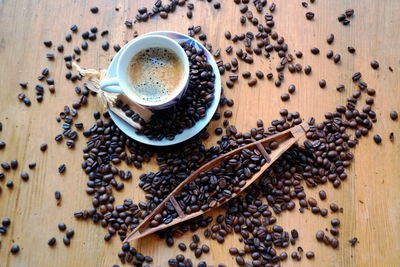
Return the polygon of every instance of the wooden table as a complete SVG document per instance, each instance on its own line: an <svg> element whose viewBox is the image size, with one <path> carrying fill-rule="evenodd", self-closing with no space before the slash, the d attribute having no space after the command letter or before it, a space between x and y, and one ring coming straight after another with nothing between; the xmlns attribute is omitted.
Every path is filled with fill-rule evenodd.
<svg viewBox="0 0 400 267"><path fill-rule="evenodd" d="M252 26L242 27L239 22L239 7L230 0L222 1L222 8L218 11L205 1L196 1L193 20L186 19L186 8L180 8L166 20L152 19L146 23L135 24L132 29L127 29L123 21L133 18L138 7L152 1L58 1L0 0L0 121L4 124L0 139L7 142L7 148L0 151L0 162L18 158L20 165L18 170L7 172L4 180L0 182L0 218L9 217L13 221L7 235L0 235L0 266L109 266L119 262L116 254L121 244L115 237L109 244L102 241L106 230L89 222L79 222L72 216L75 210L91 207L91 199L84 191L87 178L80 167L85 139L81 137L72 151L54 142L54 137L60 130L55 118L62 108L76 100L72 84L64 79L65 68L61 57L50 63L44 56L50 50L44 47L43 40L50 39L54 45L64 42L66 52L81 42L80 33L96 24L100 31L107 29L111 32L105 39L115 44L131 39L135 29L139 34L157 30L173 30L187 33L188 26L201 24L214 48L225 48L230 42L223 37L225 29L235 33L244 32ZM331 215L327 219L307 213L301 214L297 211L287 212L278 217L278 223L287 229L298 228L300 235L299 243L305 251L312 250L316 252L316 259L296 262L289 259L282 266L399 266L400 256L400 174L399 154L400 122L390 121L389 112L400 108L399 46L400 1L350 1L346 0L318 1L307 9L303 8L300 1L278 1L274 16L278 33L284 36L291 51L300 50L305 54L299 62L313 67L311 76L287 74L281 88L276 88L271 81L265 79L252 89L241 79L232 90L225 90L226 95L235 100L231 122L243 131L255 126L256 119L261 118L266 122L279 117L278 110L282 108L300 112L303 118L314 116L321 121L324 111L333 111L336 105L343 104L356 86L351 82L351 74L359 70L367 84L377 90L375 109L379 118L369 136L361 140L356 150L354 163L349 171L349 178L338 191L329 184L314 190L307 189L307 194L314 197L321 188L327 191L328 199L320 206L327 207L330 202L337 202L344 210L343 214ZM136 247L145 254L154 256L154 266L166 266L167 259L179 253L177 247L169 248L154 235L135 243ZM227 253L228 248L239 245L236 236L229 236L224 245L202 238L211 248L212 252L200 258L215 266L220 262L235 267L234 258ZM80 64L85 67L105 68L114 53L111 49L105 53L101 48L101 37L82 55ZM315 231L329 227L329 220L337 216L341 219L339 249L333 250L315 241ZM56 81L56 92L53 96L46 92L44 102L39 104L35 101L34 85L38 83L36 79L43 67L49 67L51 75ZM141 171L133 169L134 179L126 184L123 192L116 193L116 204L131 196L136 201L143 199L143 192L137 187L139 173L155 170L155 164L148 164ZM241 64L240 71L261 69L264 73L274 71L277 60L276 55L270 60L257 58L254 65ZM79 119L87 126L93 124L92 111L104 109L91 97L89 106L79 113ZM57 230L58 222L64 222L76 232L69 248L62 244L62 233ZM27 107L17 99L20 81L30 82L26 94L32 99L32 107ZM336 19L346 8L355 8L355 14L349 26L343 26ZM282 103L279 97L292 82L298 88L288 103ZM324 56L329 48L342 55L342 62L336 65ZM79 25L79 35L74 35L71 43L66 44L64 37L73 23ZM14 242L22 247L19 255L12 255L9 251ZM62 204L58 207L54 198L54 190L62 192ZM60 176L56 170L63 161L67 166L66 174ZM375 134L380 134L383 139L382 145L376 145L371 138ZM49 249L47 242L51 236L57 237L57 246ZM331 46L325 42L328 33L335 33L335 41ZM29 182L23 182L19 176L24 169L30 174ZM373 70L369 63L373 58L380 62L380 70ZM308 10L316 13L314 21L307 21L304 15ZM309 51L312 46L317 46L322 52L315 57ZM344 93L337 93L335 88L341 82L347 87ZM348 240L357 236L360 242L354 247L350 247ZM88 9L93 5L98 5L100 12L94 16ZM40 143L48 143L50 148L43 154L39 149ZM327 89L319 89L318 82L321 78L327 81ZM11 191L4 185L7 180L14 180L14 187ZM33 161L37 162L36 170L28 170L27 164ZM347 52L347 46L354 46L357 50L354 55ZM389 132L395 132L395 142L389 142ZM219 121L210 124L211 131L223 122ZM189 242L190 233L178 241ZM198 262L188 250L186 255ZM228 60L226 53L222 51L222 59ZM214 134L207 145L216 141ZM289 253L297 248L291 247Z"/></svg>

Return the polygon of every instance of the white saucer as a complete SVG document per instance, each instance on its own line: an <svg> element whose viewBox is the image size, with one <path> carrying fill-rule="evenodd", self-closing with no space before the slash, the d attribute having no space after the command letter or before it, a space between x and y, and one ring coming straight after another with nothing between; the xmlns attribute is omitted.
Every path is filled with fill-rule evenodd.
<svg viewBox="0 0 400 267"><path fill-rule="evenodd" d="M146 136L137 133L135 129L110 110L109 111L111 118L120 129L131 138L145 144L155 146L168 146L177 144L187 140L199 133L204 128L205 128L213 116L218 107L221 94L221 79L218 67L213 57L210 53L201 43L186 35L177 32L169 31L158 31L145 34L140 36L151 35L163 35L178 41L176 42L183 41L190 44L198 49L202 49L213 69L215 75L214 88L214 99L212 103L206 111L205 117L198 121L193 127L186 129L181 133L176 135L174 139L170 140L166 138L160 140L150 139ZM116 64L123 48L114 56L114 57L107 71L107 77L116 77Z"/></svg>

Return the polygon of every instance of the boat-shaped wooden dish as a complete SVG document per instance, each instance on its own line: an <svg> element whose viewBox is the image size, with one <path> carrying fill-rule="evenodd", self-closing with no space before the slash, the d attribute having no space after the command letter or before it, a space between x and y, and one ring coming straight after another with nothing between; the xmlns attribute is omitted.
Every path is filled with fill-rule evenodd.
<svg viewBox="0 0 400 267"><path fill-rule="evenodd" d="M282 132L240 147L220 156L204 165L193 173L187 178L173 191L162 202L152 213L131 232L128 235L124 242L128 242L132 240L137 239L158 231L162 230L171 226L196 217L201 215L227 202L231 199L237 196L261 176L280 156L303 136L309 128L308 124L303 123ZM175 198L182 192L184 187L198 178L200 173L208 172L214 168L219 166L236 155L241 154L244 149L256 150L264 158L263 163L259 170L255 173L235 192L221 201L214 201L207 210L202 209L186 214ZM167 209L171 210L175 209L178 217L172 219L170 218L167 223L160 222L159 226L155 220L155 216L160 214ZM267 151L264 147L268 147L274 142L274 149Z"/></svg>

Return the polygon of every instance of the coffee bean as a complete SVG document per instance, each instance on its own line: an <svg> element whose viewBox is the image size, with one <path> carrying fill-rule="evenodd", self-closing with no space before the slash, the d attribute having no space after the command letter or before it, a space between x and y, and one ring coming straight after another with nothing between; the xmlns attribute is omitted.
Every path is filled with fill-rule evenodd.
<svg viewBox="0 0 400 267"><path fill-rule="evenodd" d="M65 237L64 235L63 240L64 245L69 246L70 244L70 240L66 235Z"/></svg>
<svg viewBox="0 0 400 267"><path fill-rule="evenodd" d="M48 243L49 247L50 245L51 247L56 245L56 238L55 237L51 237L53 238L49 239Z"/></svg>
<svg viewBox="0 0 400 267"><path fill-rule="evenodd" d="M103 30L101 33L101 37L103 37L109 34L109 31L107 30Z"/></svg>
<svg viewBox="0 0 400 267"><path fill-rule="evenodd" d="M189 12L188 10L186 14L187 18L191 19L193 16L192 10L191 12L189 9Z"/></svg>
<svg viewBox="0 0 400 267"><path fill-rule="evenodd" d="M311 66L307 65L304 67L304 71L306 75L309 75L310 74L312 70Z"/></svg>
<svg viewBox="0 0 400 267"><path fill-rule="evenodd" d="M167 19L168 17L168 13L164 11L161 11L160 13L160 17L163 19Z"/></svg>
<svg viewBox="0 0 400 267"><path fill-rule="evenodd" d="M394 140L394 133L392 132L391 131L389 135L389 139L392 143Z"/></svg>
<svg viewBox="0 0 400 267"><path fill-rule="evenodd" d="M74 230L72 229L68 229L66 233L66 237L70 239L74 236Z"/></svg>
<svg viewBox="0 0 400 267"><path fill-rule="evenodd" d="M321 80L319 81L319 85L321 88L325 88L326 86L326 81L325 80Z"/></svg>
<svg viewBox="0 0 400 267"><path fill-rule="evenodd" d="M372 60L370 64L373 69L378 69L379 68L379 64L376 60Z"/></svg>
<svg viewBox="0 0 400 267"><path fill-rule="evenodd" d="M257 79L256 78L252 78L248 81L248 85L251 87L255 86L257 83Z"/></svg>
<svg viewBox="0 0 400 267"><path fill-rule="evenodd" d="M237 255L235 259L236 259L236 263L240 266L244 266L245 265L245 261L242 256L238 255Z"/></svg>
<svg viewBox="0 0 400 267"><path fill-rule="evenodd" d="M288 91L291 95L292 94L294 93L296 89L295 85L291 84L290 86L289 84Z"/></svg>
<svg viewBox="0 0 400 267"><path fill-rule="evenodd" d="M70 30L73 32L77 32L78 30L78 26L76 25L72 25L71 27L70 25Z"/></svg>
<svg viewBox="0 0 400 267"><path fill-rule="evenodd" d="M225 110L224 113L224 117L228 118L232 117L232 113L233 114L231 110Z"/></svg>
<svg viewBox="0 0 400 267"><path fill-rule="evenodd" d="M352 77L353 82L355 82L359 80L362 76L363 75L359 72L357 72L353 74Z"/></svg>
<svg viewBox="0 0 400 267"><path fill-rule="evenodd" d="M46 47L51 47L52 45L52 41L50 40L47 40L43 41L43 42Z"/></svg>
<svg viewBox="0 0 400 267"><path fill-rule="evenodd" d="M334 203L331 203L330 206L331 211L333 212L337 212L339 209L338 205Z"/></svg>
<svg viewBox="0 0 400 267"><path fill-rule="evenodd" d="M289 100L290 99L290 95L286 93L285 93L281 95L281 100L285 102Z"/></svg>
<svg viewBox="0 0 400 267"><path fill-rule="evenodd" d="M297 239L299 236L298 231L296 229L292 229L291 232L292 237L293 239Z"/></svg>
<svg viewBox="0 0 400 267"><path fill-rule="evenodd" d="M229 251L230 254L234 256L238 254L238 249L236 248L230 248Z"/></svg>
<svg viewBox="0 0 400 267"><path fill-rule="evenodd" d="M313 198L309 198L308 200L308 204L312 207L316 207L317 205L317 201Z"/></svg>
<svg viewBox="0 0 400 267"><path fill-rule="evenodd" d="M120 51L121 48L119 44L117 44L113 46L114 51L116 52Z"/></svg>
<svg viewBox="0 0 400 267"><path fill-rule="evenodd" d="M333 57L334 53L332 50L328 50L326 54L326 57L330 59L331 58Z"/></svg>
<svg viewBox="0 0 400 267"><path fill-rule="evenodd" d="M339 63L341 59L341 58L340 54L335 54L333 57L334 63Z"/></svg>
<svg viewBox="0 0 400 267"><path fill-rule="evenodd" d="M68 42L70 42L72 39L72 35L70 34L66 34L65 36L65 40Z"/></svg>
<svg viewBox="0 0 400 267"><path fill-rule="evenodd" d="M173 246L174 242L174 239L172 237L168 237L166 240L167 247L168 246L170 247Z"/></svg>
<svg viewBox="0 0 400 267"><path fill-rule="evenodd" d="M336 86L336 90L339 92L343 92L345 90L345 86L341 84Z"/></svg>
<svg viewBox="0 0 400 267"><path fill-rule="evenodd" d="M218 135L222 134L223 131L222 128L216 128L214 132L216 132L214 133Z"/></svg>
<svg viewBox="0 0 400 267"><path fill-rule="evenodd" d="M58 229L61 231L65 231L67 227L66 226L64 223L59 223L58 225Z"/></svg>
<svg viewBox="0 0 400 267"><path fill-rule="evenodd" d="M4 171L5 170L10 170L10 165L6 162L2 162L1 165Z"/></svg>
<svg viewBox="0 0 400 267"><path fill-rule="evenodd" d="M198 247L198 243L197 242L193 242L189 244L189 246L190 250L194 250Z"/></svg>
<svg viewBox="0 0 400 267"><path fill-rule="evenodd" d="M333 236L335 236L339 235L339 230L336 228L332 228L331 227L330 232Z"/></svg>
<svg viewBox="0 0 400 267"><path fill-rule="evenodd" d="M313 259L315 256L314 252L310 251L306 252L306 258L309 259Z"/></svg>
<svg viewBox="0 0 400 267"><path fill-rule="evenodd" d="M57 202L58 206L61 200L61 193L59 191L55 191L55 199L56 199L58 203Z"/></svg>
<svg viewBox="0 0 400 267"><path fill-rule="evenodd" d="M96 34L90 33L88 37L88 39L92 41L96 40L97 37Z"/></svg>
<svg viewBox="0 0 400 267"><path fill-rule="evenodd" d="M203 252L203 253L207 253L211 250L210 249L205 243L204 246L203 244L201 248Z"/></svg>
<svg viewBox="0 0 400 267"><path fill-rule="evenodd" d="M2 221L2 226L6 227L10 226L11 222L12 221L8 218L4 218Z"/></svg>
<svg viewBox="0 0 400 267"><path fill-rule="evenodd" d="M65 172L66 168L66 165L65 164L61 164L58 168L58 171L60 174Z"/></svg>
<svg viewBox="0 0 400 267"><path fill-rule="evenodd" d="M200 258L202 254L202 249L201 248L197 248L194 250L194 254L196 258Z"/></svg>
<svg viewBox="0 0 400 267"><path fill-rule="evenodd" d="M18 161L14 159L12 161L11 159L10 165L12 169L17 169L18 167Z"/></svg>
<svg viewBox="0 0 400 267"><path fill-rule="evenodd" d="M312 12L307 12L305 15L308 20L312 20L314 18L315 14Z"/></svg>
<svg viewBox="0 0 400 267"><path fill-rule="evenodd" d="M354 12L354 9L347 9L345 12L346 17L349 17L353 16Z"/></svg>
<svg viewBox="0 0 400 267"><path fill-rule="evenodd" d="M13 181L7 181L6 183L6 187L10 189L12 189L14 184L13 185Z"/></svg>
<svg viewBox="0 0 400 267"><path fill-rule="evenodd" d="M4 149L6 147L6 143L4 141L0 141L0 149Z"/></svg>
<svg viewBox="0 0 400 267"><path fill-rule="evenodd" d="M47 84L51 86L52 85L54 85L54 79L52 78L47 78L46 81Z"/></svg>
<svg viewBox="0 0 400 267"><path fill-rule="evenodd" d="M259 79L263 79L264 77L264 73L262 71L258 70L255 72L257 78Z"/></svg>
<svg viewBox="0 0 400 267"><path fill-rule="evenodd" d="M246 71L242 73L242 77L247 79L248 78L252 77L251 76L251 72Z"/></svg>
<svg viewBox="0 0 400 267"><path fill-rule="evenodd" d="M24 181L28 181L29 180L29 176L27 172L24 171L20 173L22 174L20 175L22 180Z"/></svg>
<svg viewBox="0 0 400 267"><path fill-rule="evenodd" d="M381 144L382 140L382 138L378 135L374 135L374 137L373 138L376 144Z"/></svg>
<svg viewBox="0 0 400 267"><path fill-rule="evenodd" d="M374 96L376 92L375 89L369 88L367 88L367 94L370 96Z"/></svg>
<svg viewBox="0 0 400 267"><path fill-rule="evenodd" d="M319 192L319 196L321 200L325 200L327 197L327 195L325 191L324 190L320 190Z"/></svg>
<svg viewBox="0 0 400 267"><path fill-rule="evenodd" d="M338 17L338 21L341 22L343 22L344 21L346 17L345 14L340 14Z"/></svg>
<svg viewBox="0 0 400 267"><path fill-rule="evenodd" d="M180 243L179 242L178 247L181 251L186 251L187 248L185 244L184 243Z"/></svg>
<svg viewBox="0 0 400 267"><path fill-rule="evenodd" d="M92 6L90 9L90 11L94 14L98 13L99 10L97 6Z"/></svg>
<svg viewBox="0 0 400 267"><path fill-rule="evenodd" d="M295 252L292 252L291 254L291 258L294 260L300 261L301 260L301 256L297 254L299 253Z"/></svg>
<svg viewBox="0 0 400 267"><path fill-rule="evenodd" d="M354 47L348 46L348 48L347 48L349 53L353 54L357 51L356 50Z"/></svg>
<svg viewBox="0 0 400 267"><path fill-rule="evenodd" d="M318 241L322 241L323 240L325 235L323 231L318 231L316 234L316 238Z"/></svg>
<svg viewBox="0 0 400 267"><path fill-rule="evenodd" d="M11 248L10 252L13 254L17 254L20 250L20 249L19 245L13 245Z"/></svg>
<svg viewBox="0 0 400 267"><path fill-rule="evenodd" d="M390 114L390 118L393 120L397 120L398 119L398 115L397 111L391 111Z"/></svg>
<svg viewBox="0 0 400 267"><path fill-rule="evenodd" d="M41 143L40 149L43 153L44 152L47 150L47 144L43 143L42 145Z"/></svg>
<svg viewBox="0 0 400 267"><path fill-rule="evenodd" d="M326 40L328 44L332 44L334 40L334 36L331 32L328 36L327 34Z"/></svg>
<svg viewBox="0 0 400 267"><path fill-rule="evenodd" d="M332 219L331 222L332 226L335 227L340 225L340 220L336 218L337 219Z"/></svg>
<svg viewBox="0 0 400 267"><path fill-rule="evenodd" d="M132 28L133 24L131 20L126 20L124 23L124 25L128 28Z"/></svg>
<svg viewBox="0 0 400 267"><path fill-rule="evenodd" d="M337 248L339 245L339 240L335 238L332 238L330 241L330 243L332 247L333 248Z"/></svg>
<svg viewBox="0 0 400 267"><path fill-rule="evenodd" d="M316 55L319 54L320 51L319 50L317 47L312 47L310 50L312 54Z"/></svg>
<svg viewBox="0 0 400 267"><path fill-rule="evenodd" d="M358 241L357 237L355 237L350 240L349 241L350 245L354 247L357 243Z"/></svg>
<svg viewBox="0 0 400 267"><path fill-rule="evenodd" d="M47 59L52 60L55 58L54 54L52 53L47 53L46 56Z"/></svg>
<svg viewBox="0 0 400 267"><path fill-rule="evenodd" d="M87 50L88 49L88 45L87 41L82 41L81 46L81 47L83 50Z"/></svg>
<svg viewBox="0 0 400 267"><path fill-rule="evenodd" d="M320 212L321 216L326 217L328 214L328 210L326 208L322 208L321 210L320 208Z"/></svg>
<svg viewBox="0 0 400 267"><path fill-rule="evenodd" d="M106 51L109 49L109 43L106 41L102 43L102 49Z"/></svg>
<svg viewBox="0 0 400 267"><path fill-rule="evenodd" d="M239 80L238 79L238 75L234 74L230 75L229 74L229 79L234 82L235 81Z"/></svg>
<svg viewBox="0 0 400 267"><path fill-rule="evenodd" d="M195 235L192 235L192 238L193 242L198 243L200 242L200 238L197 234L193 234Z"/></svg>

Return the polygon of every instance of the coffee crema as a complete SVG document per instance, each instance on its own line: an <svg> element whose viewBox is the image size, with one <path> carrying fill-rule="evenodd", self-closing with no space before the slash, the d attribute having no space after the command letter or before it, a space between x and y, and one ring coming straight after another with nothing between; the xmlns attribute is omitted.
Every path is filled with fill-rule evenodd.
<svg viewBox="0 0 400 267"><path fill-rule="evenodd" d="M143 100L150 102L159 102L168 99L178 88L184 77L184 68L183 63L175 52L167 48L155 47L144 49L133 56L129 63L128 72L128 76L134 93Z"/></svg>

